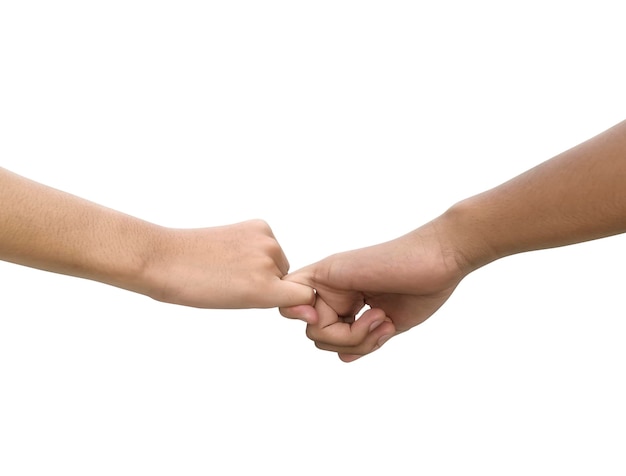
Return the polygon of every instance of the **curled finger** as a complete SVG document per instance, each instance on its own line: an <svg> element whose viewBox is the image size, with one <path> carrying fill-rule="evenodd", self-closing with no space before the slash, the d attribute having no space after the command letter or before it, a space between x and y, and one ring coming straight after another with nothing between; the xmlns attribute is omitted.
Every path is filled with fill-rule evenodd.
<svg viewBox="0 0 626 476"><path fill-rule="evenodd" d="M307 336L314 341L317 347L323 350L332 351L342 354L354 354L363 355L369 353L379 346L379 341L383 338L387 338L395 333L395 328L393 324L381 309L370 309L366 311L357 319L350 323L350 317L342 318L322 300L318 298L315 308L319 317L317 325L307 325Z"/></svg>

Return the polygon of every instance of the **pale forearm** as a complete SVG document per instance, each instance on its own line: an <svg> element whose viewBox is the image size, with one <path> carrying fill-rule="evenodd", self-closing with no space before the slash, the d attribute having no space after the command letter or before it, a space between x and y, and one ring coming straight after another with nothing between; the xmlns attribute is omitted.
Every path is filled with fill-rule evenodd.
<svg viewBox="0 0 626 476"><path fill-rule="evenodd" d="M455 235L452 239L467 265L474 269L496 259L517 253L572 244L626 232L626 121L495 188L456 204L442 217L442 222L446 222L446 229Z"/></svg>
<svg viewBox="0 0 626 476"><path fill-rule="evenodd" d="M72 195L32 181L0 168L0 259L31 267L95 280L137 291L142 291L140 281L146 258L158 227L138 219L93 203Z"/></svg>
<svg viewBox="0 0 626 476"><path fill-rule="evenodd" d="M314 296L310 287L280 280L289 270L289 263L268 225L260 219L225 226L191 229L177 229L159 226L32 181L0 168L0 259L35 268L90 279L147 295L160 301L203 308L240 308L288 306L311 303Z"/></svg>

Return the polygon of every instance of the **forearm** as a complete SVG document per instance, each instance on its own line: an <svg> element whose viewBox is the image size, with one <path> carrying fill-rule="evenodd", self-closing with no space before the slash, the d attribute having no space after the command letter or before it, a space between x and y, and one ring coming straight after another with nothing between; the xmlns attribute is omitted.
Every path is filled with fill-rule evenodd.
<svg viewBox="0 0 626 476"><path fill-rule="evenodd" d="M495 188L456 204L439 219L459 257L470 270L506 256L522 252L567 245L626 232L626 121Z"/></svg>
<svg viewBox="0 0 626 476"><path fill-rule="evenodd" d="M145 266L147 256L155 238L158 227L138 219L93 203L72 195L32 181L0 168L0 259L49 271L86 278L129 289L142 292L140 279Z"/></svg>
<svg viewBox="0 0 626 476"><path fill-rule="evenodd" d="M267 223L261 220L252 220L225 226L191 229L174 229L153 224L32 181L0 168L0 259L35 268L98 281L149 296L160 301L203 308L241 308L291 306L311 303L314 298L313 290L307 286L281 280L290 267L287 259Z"/></svg>

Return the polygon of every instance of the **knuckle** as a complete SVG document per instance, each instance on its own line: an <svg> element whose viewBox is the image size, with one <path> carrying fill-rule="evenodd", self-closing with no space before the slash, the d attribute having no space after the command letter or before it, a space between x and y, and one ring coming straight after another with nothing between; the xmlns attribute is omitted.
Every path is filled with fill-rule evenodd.
<svg viewBox="0 0 626 476"><path fill-rule="evenodd" d="M305 332L307 338L313 341L316 341L316 338L315 333L312 327L311 326L307 326ZM316 344L317 346L317 341Z"/></svg>
<svg viewBox="0 0 626 476"><path fill-rule="evenodd" d="M248 221L248 225L252 228L253 228L267 234L267 233L271 234L271 228L265 220L257 218Z"/></svg>

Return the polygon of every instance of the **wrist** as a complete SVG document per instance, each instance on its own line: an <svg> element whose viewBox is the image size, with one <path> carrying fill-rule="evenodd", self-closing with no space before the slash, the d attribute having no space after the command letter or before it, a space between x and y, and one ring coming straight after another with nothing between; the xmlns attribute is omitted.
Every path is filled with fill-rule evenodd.
<svg viewBox="0 0 626 476"><path fill-rule="evenodd" d="M442 245L448 254L453 257L462 273L466 275L477 269L502 257L491 244L483 225L480 215L480 207L470 198L457 203L450 208L433 222L439 232Z"/></svg>
<svg viewBox="0 0 626 476"><path fill-rule="evenodd" d="M118 246L120 253L117 260L108 260L109 266L100 266L105 271L105 276L100 280L111 285L151 297L157 292L160 272L160 263L166 247L168 229L151 223L130 219L119 231L118 235L119 239Z"/></svg>

